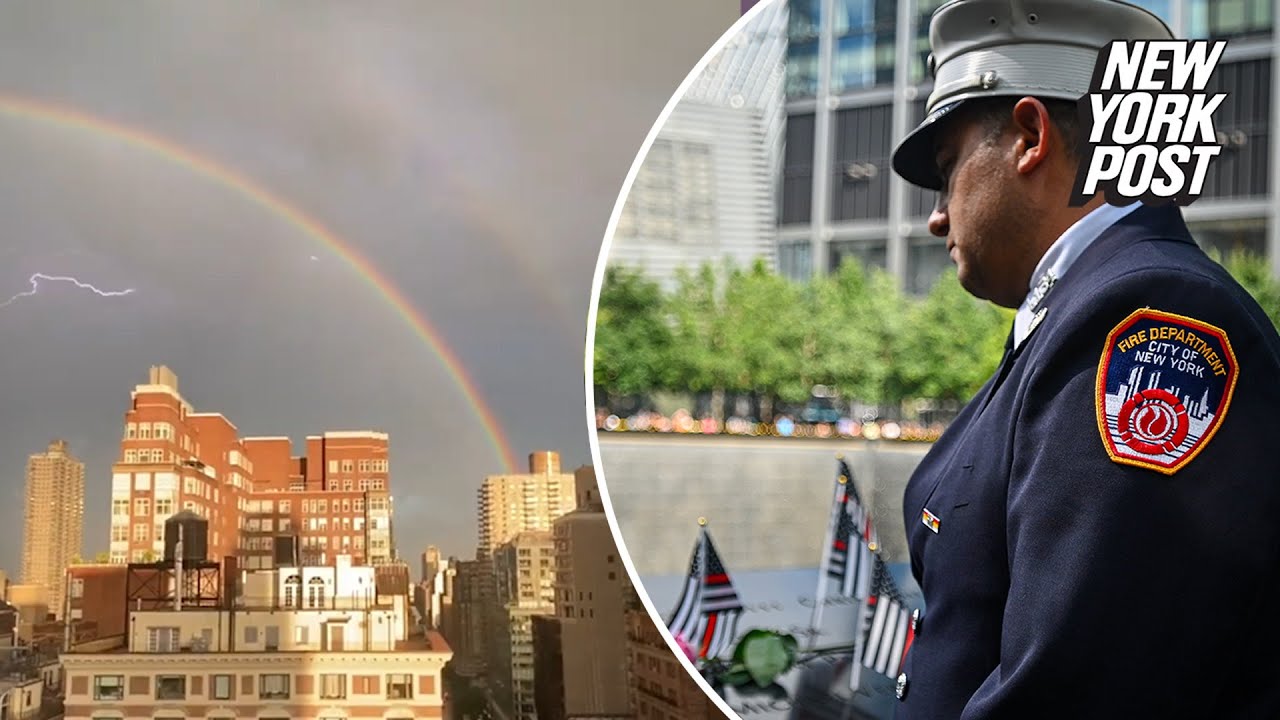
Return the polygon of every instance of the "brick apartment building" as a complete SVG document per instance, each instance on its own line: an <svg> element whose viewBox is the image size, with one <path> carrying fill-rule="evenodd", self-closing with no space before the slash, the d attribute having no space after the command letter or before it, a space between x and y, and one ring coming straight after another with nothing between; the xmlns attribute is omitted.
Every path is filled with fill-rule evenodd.
<svg viewBox="0 0 1280 720"><path fill-rule="evenodd" d="M308 564L329 565L337 555L349 555L357 565L386 563L393 558L387 434L372 431L332 432L306 438L306 455L294 457L289 437L241 437L234 423L219 413L198 412L179 394L177 377L167 367L151 367L148 383L136 386L125 418L119 460L113 465L110 552L112 564L151 562L164 552L163 525L166 519L186 509L209 523L208 552L212 560L235 555L245 569L269 569L284 552Z"/></svg>

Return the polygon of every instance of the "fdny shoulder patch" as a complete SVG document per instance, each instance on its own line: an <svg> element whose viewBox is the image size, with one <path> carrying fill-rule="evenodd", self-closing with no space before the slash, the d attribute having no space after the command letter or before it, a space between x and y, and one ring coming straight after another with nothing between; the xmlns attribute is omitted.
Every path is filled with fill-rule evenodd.
<svg viewBox="0 0 1280 720"><path fill-rule="evenodd" d="M1097 421L1104 445L1111 460L1172 475L1189 463L1210 441L1228 411L1238 373L1238 365L1225 331L1192 318L1144 308L1131 314L1108 334L1097 373L1096 386Z"/></svg>

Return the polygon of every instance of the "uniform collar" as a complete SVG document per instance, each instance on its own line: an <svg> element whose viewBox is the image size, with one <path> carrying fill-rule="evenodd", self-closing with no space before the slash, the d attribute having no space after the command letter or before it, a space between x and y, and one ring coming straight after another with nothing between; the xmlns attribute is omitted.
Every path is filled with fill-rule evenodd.
<svg viewBox="0 0 1280 720"><path fill-rule="evenodd" d="M1034 328L1033 324L1044 300L1055 284L1061 280L1079 257L1104 231L1143 205L1139 201L1123 207L1104 204L1084 216L1071 226L1053 243L1040 260L1031 276L1028 294L1015 314L1013 345L1015 349L1022 344Z"/></svg>

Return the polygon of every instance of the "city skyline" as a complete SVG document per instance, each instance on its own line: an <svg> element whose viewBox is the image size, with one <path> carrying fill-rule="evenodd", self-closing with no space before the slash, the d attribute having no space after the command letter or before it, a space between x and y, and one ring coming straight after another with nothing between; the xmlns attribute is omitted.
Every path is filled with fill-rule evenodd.
<svg viewBox="0 0 1280 720"><path fill-rule="evenodd" d="M0 308L6 351L0 406L16 421L0 442L0 522L6 525L0 568L18 572L24 459L54 438L66 438L85 465L85 556L108 549L111 481L130 391L153 365L167 365L183 378L183 395L234 420L242 435L289 435L299 455L304 437L329 430L370 429L388 433L395 480L397 546L404 559L435 543L445 556L469 557L474 547L474 487L535 450L556 448L569 468L590 463L580 372L592 270L618 191L650 125L691 68L738 16L738 2L715 0L695 5L664 0L656 5L581 2L555 11L493 2L361 10L321 2L302 15L277 7L143 5L110 12L19 2L0 8L0 150L10 160L0 175L0 207L8 230L0 252L0 301L28 290L33 274L71 277L123 296L101 297L67 283L43 283L36 294Z"/></svg>

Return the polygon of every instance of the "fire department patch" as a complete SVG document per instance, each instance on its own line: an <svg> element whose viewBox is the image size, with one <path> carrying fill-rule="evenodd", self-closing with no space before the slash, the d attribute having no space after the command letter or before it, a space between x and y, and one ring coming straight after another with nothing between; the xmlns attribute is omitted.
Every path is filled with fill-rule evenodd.
<svg viewBox="0 0 1280 720"><path fill-rule="evenodd" d="M1191 318L1150 309L1140 309L1121 322L1109 333L1097 373L1096 396L1098 426L1106 449L1113 462L1152 469L1171 476L1193 459L1209 442L1227 413L1238 374L1236 359L1224 330Z"/></svg>

